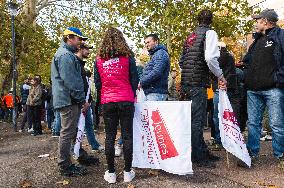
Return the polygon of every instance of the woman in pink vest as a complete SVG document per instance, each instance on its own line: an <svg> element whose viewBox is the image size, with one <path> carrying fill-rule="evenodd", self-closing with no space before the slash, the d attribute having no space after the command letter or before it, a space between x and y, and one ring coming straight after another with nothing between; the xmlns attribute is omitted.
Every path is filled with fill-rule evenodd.
<svg viewBox="0 0 284 188"><path fill-rule="evenodd" d="M108 183L116 183L116 177L114 163L115 152L114 147L117 132L117 128L120 123L123 142L123 148L125 164L124 171L124 182L130 182L135 176L135 172L131 169L132 165L133 143L133 131L134 103L135 95L138 84L138 75L135 61L134 54L127 44L122 32L115 28L110 27L106 32L101 44L94 67L94 75L96 88L101 95L101 100L103 116L105 124L106 139L105 144L105 151L108 167L108 169L105 173L104 178Z"/></svg>

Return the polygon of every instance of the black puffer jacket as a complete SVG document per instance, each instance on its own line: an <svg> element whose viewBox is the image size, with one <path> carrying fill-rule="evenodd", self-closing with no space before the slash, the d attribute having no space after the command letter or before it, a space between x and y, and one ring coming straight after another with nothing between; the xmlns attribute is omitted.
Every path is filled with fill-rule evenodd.
<svg viewBox="0 0 284 188"><path fill-rule="evenodd" d="M211 29L209 28L211 27L204 25L200 25L200 26L196 28L194 32L190 34L185 42L182 54L180 60L179 64L182 70L181 77L181 85L183 90L187 92L190 88L197 87L209 87L209 69L205 60L205 54L204 56L205 46L206 32Z"/></svg>

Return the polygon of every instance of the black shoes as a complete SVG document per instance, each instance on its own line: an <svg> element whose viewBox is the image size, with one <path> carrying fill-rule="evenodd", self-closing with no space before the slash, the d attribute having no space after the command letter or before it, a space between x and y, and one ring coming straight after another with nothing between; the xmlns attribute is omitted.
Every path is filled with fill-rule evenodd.
<svg viewBox="0 0 284 188"><path fill-rule="evenodd" d="M85 157L79 157L77 161L78 161L80 165L88 166L95 165L99 165L100 162L99 159L92 156L87 156Z"/></svg>
<svg viewBox="0 0 284 188"><path fill-rule="evenodd" d="M82 176L87 174L87 169L81 166L78 166L74 164L70 165L68 168L64 169L60 169L60 174L63 176L69 176L67 177L74 176Z"/></svg>

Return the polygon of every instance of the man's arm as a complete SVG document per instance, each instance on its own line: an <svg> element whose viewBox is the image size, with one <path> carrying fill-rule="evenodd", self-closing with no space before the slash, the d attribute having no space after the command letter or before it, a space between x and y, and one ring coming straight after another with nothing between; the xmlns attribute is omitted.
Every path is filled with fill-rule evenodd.
<svg viewBox="0 0 284 188"><path fill-rule="evenodd" d="M218 79L220 79L224 76L223 75L221 68L220 69L218 59L220 56L220 52L218 46L218 37L216 32L212 30L210 30L206 32L205 52L205 59L210 70Z"/></svg>

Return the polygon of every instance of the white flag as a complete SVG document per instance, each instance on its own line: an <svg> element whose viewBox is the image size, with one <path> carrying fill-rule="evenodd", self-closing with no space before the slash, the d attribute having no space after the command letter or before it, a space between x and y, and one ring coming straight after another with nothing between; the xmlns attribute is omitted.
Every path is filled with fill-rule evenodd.
<svg viewBox="0 0 284 188"><path fill-rule="evenodd" d="M156 102L147 101L145 102L135 104L135 110L133 130L133 167L157 169L161 169L170 173L182 175L193 173L191 159L191 101Z"/></svg>
<svg viewBox="0 0 284 188"><path fill-rule="evenodd" d="M79 157L79 152L81 145L84 133L85 123L85 114L83 113L81 113L80 116L78 123L78 130L76 138L76 141L74 147L74 153L77 158ZM89 79L86 77L88 81L88 87L89 85L85 101L88 102L90 93L90 79Z"/></svg>
<svg viewBox="0 0 284 188"><path fill-rule="evenodd" d="M221 139L223 147L229 152L231 153L243 161L250 167L251 165L251 159L247 150L247 148L242 134L241 133L236 117L233 111L229 100L226 91L222 90L219 90L219 102L218 106L219 112L219 126Z"/></svg>

